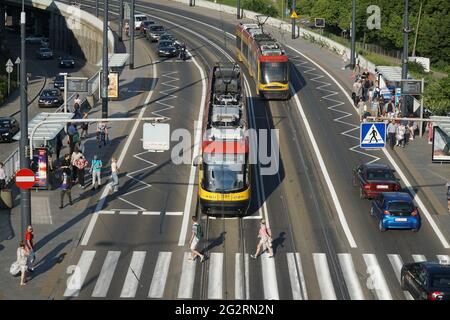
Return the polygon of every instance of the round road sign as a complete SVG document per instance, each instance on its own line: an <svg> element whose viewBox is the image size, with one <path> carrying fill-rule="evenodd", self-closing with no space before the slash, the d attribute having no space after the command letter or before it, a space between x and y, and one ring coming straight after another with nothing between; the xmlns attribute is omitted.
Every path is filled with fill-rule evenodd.
<svg viewBox="0 0 450 320"><path fill-rule="evenodd" d="M29 189L33 187L35 183L36 178L35 177L35 173L31 170L26 168L18 170L15 177L16 183L16 185L21 189Z"/></svg>

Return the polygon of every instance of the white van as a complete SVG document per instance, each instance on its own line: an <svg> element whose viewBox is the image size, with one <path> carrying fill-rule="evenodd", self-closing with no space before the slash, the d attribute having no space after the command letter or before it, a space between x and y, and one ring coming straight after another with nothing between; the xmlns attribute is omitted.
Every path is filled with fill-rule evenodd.
<svg viewBox="0 0 450 320"><path fill-rule="evenodd" d="M146 15L142 14L135 14L134 17L135 22L134 25L135 29L139 29L142 21L148 20L148 17Z"/></svg>

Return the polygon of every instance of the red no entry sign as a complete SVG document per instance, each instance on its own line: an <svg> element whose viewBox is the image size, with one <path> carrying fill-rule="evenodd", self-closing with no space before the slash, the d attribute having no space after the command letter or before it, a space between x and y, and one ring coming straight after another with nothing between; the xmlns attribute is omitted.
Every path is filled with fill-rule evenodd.
<svg viewBox="0 0 450 320"><path fill-rule="evenodd" d="M31 170L26 168L18 170L15 177L15 178L17 186L22 189L28 189L32 188L35 183L35 173Z"/></svg>

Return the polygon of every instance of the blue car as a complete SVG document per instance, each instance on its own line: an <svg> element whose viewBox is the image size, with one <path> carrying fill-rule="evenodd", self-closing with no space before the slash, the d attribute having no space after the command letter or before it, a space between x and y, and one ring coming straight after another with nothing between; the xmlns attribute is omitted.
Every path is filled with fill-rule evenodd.
<svg viewBox="0 0 450 320"><path fill-rule="evenodd" d="M383 192L376 197L372 202L372 206L370 212L371 216L376 217L379 221L379 230L383 232L389 229L412 229L415 233L420 229L421 223L419 212L416 206L414 205L413 200L408 193L400 192Z"/></svg>

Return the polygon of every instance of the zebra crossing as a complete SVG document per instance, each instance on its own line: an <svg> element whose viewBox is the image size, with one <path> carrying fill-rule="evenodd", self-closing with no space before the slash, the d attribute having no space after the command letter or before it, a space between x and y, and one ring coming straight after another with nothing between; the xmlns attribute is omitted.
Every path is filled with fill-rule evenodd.
<svg viewBox="0 0 450 320"><path fill-rule="evenodd" d="M191 253L185 251L182 255L167 251L158 252L153 271L148 269L150 254L146 251L132 251L131 258L119 251L111 251L103 252L92 250L83 250L76 266L71 269L71 274L66 282L67 286L63 297L79 297L82 291L82 297L103 298L143 298L136 294L146 281L146 276L150 279L148 287L144 288L146 297L153 299L167 299L167 279L176 280L178 284L175 299L194 299L195 282L200 280L201 264L190 259ZM269 258L267 253L262 254L259 261L260 269L256 268L253 272L260 272L264 299L280 299L278 277L282 276L276 272L277 264L286 264L288 272L287 277L290 288L282 288L289 291L292 300L308 300L308 288L317 286L321 300L337 300L337 296L330 270L329 259L325 253L315 253L302 255L296 251L277 255L276 259ZM347 253L338 253L337 259L351 300L375 299L382 300L394 300L392 291L400 286L400 272L404 262L399 254L388 254L384 257L366 253L361 256ZM224 299L225 284L223 280L224 276L225 256L220 252L211 252L207 265L207 275L206 298L211 299ZM234 258L234 299L260 299L260 297L251 297L249 288L253 276L249 269L249 254L235 253ZM122 280L120 293L117 297L109 291L114 280ZM304 277L304 263L309 263L314 267L316 277ZM406 261L427 261L424 255L414 254L408 257L404 257ZM380 265L380 259L388 259L391 268L383 271ZM431 260L450 260L448 254L427 257ZM361 265L358 270L355 260L361 260L368 276L361 276ZM396 274L397 283L390 283L386 275ZM413 300L412 296L404 290L404 299ZM88 289L86 281L95 284L93 289ZM177 254L182 258L181 268L176 259ZM120 263L127 268L116 268ZM116 273L125 273L124 278Z"/></svg>

